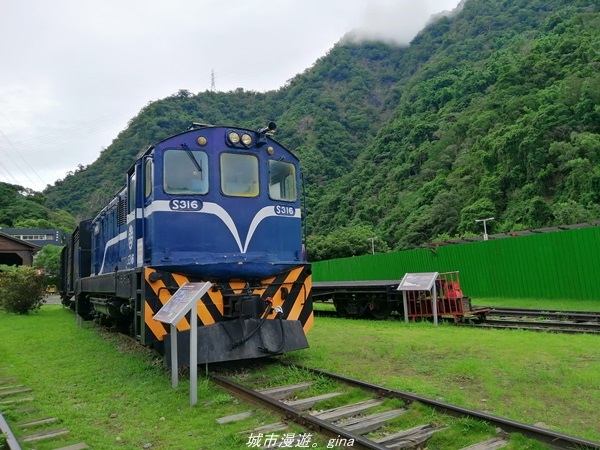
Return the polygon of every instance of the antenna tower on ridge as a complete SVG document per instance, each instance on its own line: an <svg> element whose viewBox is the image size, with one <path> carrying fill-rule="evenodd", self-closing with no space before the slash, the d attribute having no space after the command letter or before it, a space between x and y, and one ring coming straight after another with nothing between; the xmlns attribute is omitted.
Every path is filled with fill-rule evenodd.
<svg viewBox="0 0 600 450"><path fill-rule="evenodd" d="M211 71L211 88L210 90L214 92L216 91L215 77L214 73L214 69L212 70Z"/></svg>

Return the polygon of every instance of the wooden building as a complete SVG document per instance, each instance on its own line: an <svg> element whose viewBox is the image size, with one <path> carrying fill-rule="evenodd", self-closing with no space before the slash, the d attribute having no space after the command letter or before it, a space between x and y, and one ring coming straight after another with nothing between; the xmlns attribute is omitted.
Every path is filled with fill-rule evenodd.
<svg viewBox="0 0 600 450"><path fill-rule="evenodd" d="M33 261L33 257L41 248L40 246L27 242L4 233L0 232L0 264L13 265L21 265L32 266Z"/></svg>

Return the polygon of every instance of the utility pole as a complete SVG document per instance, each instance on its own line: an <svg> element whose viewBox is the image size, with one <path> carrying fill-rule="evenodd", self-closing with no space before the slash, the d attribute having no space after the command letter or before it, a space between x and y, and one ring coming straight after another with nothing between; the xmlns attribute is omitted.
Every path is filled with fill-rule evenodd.
<svg viewBox="0 0 600 450"><path fill-rule="evenodd" d="M371 243L372 254L374 255L375 251L374 253L374 241L376 238L377 237L374 237L366 239L369 240Z"/></svg>
<svg viewBox="0 0 600 450"><path fill-rule="evenodd" d="M490 221L494 220L494 217L489 217L491 218L481 219L476 219L475 222L483 222L484 232L484 233L483 237L484 241L487 241L489 237L488 238L487 229L487 222Z"/></svg>

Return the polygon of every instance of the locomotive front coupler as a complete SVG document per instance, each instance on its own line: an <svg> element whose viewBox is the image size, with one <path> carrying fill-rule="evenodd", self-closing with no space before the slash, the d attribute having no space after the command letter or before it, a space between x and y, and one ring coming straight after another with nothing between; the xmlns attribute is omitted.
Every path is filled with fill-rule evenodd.
<svg viewBox="0 0 600 450"><path fill-rule="evenodd" d="M257 319L261 317L265 311L267 306L265 301L259 294L251 294L244 293L240 294L223 295L223 317L228 319L247 318Z"/></svg>

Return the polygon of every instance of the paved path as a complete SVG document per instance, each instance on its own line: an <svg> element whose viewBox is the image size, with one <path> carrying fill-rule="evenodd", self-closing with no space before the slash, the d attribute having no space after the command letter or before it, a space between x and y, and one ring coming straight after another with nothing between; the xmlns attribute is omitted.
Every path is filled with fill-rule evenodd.
<svg viewBox="0 0 600 450"><path fill-rule="evenodd" d="M45 304L48 305L60 305L61 303L61 299L59 295L55 294L48 295L50 296L45 297Z"/></svg>

